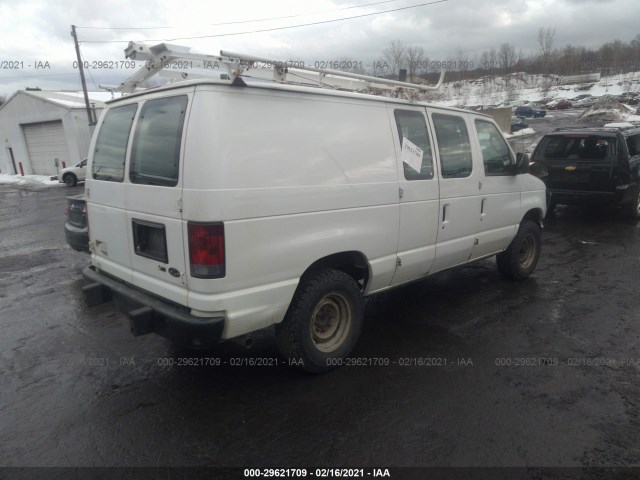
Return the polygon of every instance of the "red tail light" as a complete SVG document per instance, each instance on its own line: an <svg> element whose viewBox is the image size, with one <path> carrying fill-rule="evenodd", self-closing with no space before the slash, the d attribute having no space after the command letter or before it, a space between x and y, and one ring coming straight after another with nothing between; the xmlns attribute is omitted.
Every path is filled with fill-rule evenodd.
<svg viewBox="0 0 640 480"><path fill-rule="evenodd" d="M189 253L191 276L198 278L220 278L225 276L225 268L224 227L223 223L194 223L188 222Z"/></svg>

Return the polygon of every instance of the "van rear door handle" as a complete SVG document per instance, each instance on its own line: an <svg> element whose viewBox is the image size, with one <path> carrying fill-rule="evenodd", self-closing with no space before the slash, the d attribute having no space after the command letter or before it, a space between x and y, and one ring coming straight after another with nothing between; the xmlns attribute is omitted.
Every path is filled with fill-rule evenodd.
<svg viewBox="0 0 640 480"><path fill-rule="evenodd" d="M480 221L483 221L486 216L485 208L486 206L486 198L483 198L481 201L481 208L480 217Z"/></svg>

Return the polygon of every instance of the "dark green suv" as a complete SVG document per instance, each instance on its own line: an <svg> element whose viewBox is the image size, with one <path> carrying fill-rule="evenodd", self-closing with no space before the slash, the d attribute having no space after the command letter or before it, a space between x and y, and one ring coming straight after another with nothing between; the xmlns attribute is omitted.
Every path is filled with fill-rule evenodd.
<svg viewBox="0 0 640 480"><path fill-rule="evenodd" d="M590 204L616 204L621 206L631 218L640 219L640 128L623 128L592 127L580 129L560 129L546 135L539 142L531 157L531 162L544 166L548 174L542 178L547 187L548 199L548 212L552 212L557 204L577 205Z"/></svg>

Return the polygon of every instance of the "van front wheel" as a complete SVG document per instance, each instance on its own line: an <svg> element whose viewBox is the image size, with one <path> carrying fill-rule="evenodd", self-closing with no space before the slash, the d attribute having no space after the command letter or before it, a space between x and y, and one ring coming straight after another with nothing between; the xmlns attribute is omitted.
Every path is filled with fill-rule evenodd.
<svg viewBox="0 0 640 480"><path fill-rule="evenodd" d="M342 271L334 270L322 270L302 280L282 323L276 325L276 332L279 349L283 355L289 359L290 364L312 373L323 373L339 366L353 349L362 329L363 315L362 296L358 285L354 279Z"/></svg>
<svg viewBox="0 0 640 480"><path fill-rule="evenodd" d="M533 272L539 260L541 251L541 231L539 226L534 221L526 220L521 223L517 234L507 249L503 252L497 255L496 259L499 272L505 277L512 280L523 280L529 277Z"/></svg>

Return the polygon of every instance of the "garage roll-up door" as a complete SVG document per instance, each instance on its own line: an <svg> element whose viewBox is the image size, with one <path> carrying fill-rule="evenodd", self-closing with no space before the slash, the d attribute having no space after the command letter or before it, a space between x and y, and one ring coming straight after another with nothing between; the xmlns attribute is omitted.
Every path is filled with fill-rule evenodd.
<svg viewBox="0 0 640 480"><path fill-rule="evenodd" d="M55 163L55 158L59 158L59 167L61 170L63 161L70 167L69 156L62 121L54 121L39 123L22 125L26 141L32 169L34 174L43 175L53 175L57 174Z"/></svg>

